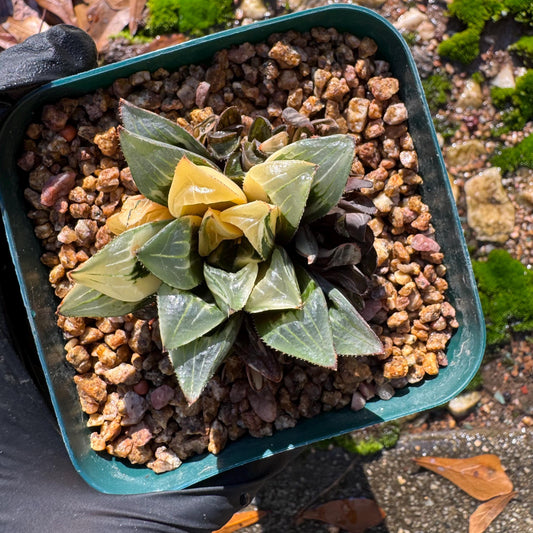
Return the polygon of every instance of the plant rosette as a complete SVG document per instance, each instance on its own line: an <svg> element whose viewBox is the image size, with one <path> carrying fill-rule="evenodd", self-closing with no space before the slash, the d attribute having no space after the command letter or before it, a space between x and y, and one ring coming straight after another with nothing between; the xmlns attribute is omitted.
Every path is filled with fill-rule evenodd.
<svg viewBox="0 0 533 533"><path fill-rule="evenodd" d="M335 370L338 356L359 356L383 353L381 341L359 313L376 263L372 231L366 226L376 208L357 191L369 183L350 177L355 145L351 136L337 133L323 120L314 124L293 110L286 110L284 124L275 129L262 116L255 119L246 133L237 109L229 108L221 115L208 117L192 134L178 124L123 100L119 106L123 124L120 133L120 145L140 194L124 198L120 211L107 219L107 227L116 237L69 275L75 283L58 308L63 316L101 317L120 316L141 311L157 317L163 350L169 353L180 386L189 404L194 403L227 355L237 353L246 364L251 386L260 390L265 379L280 382L282 375L277 356L278 352ZM322 127L329 135L313 136Z"/></svg>

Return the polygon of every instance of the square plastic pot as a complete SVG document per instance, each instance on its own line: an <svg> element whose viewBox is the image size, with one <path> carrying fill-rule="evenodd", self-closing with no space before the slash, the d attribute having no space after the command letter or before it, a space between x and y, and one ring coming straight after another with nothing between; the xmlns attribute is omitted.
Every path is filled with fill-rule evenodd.
<svg viewBox="0 0 533 533"><path fill-rule="evenodd" d="M30 94L17 105L5 122L0 134L0 202L8 242L38 354L44 373L65 445L75 468L88 483L101 492L122 494L177 490L239 465L384 421L388 421L444 404L467 385L480 365L485 345L485 329L470 262L443 161L416 67L404 38L384 19L369 9L346 5L332 5L325 7L293 14L222 32L56 81ZM379 46L377 57L389 61L393 75L400 80L400 96L409 111L409 129L417 150L424 184L422 190L424 200L430 207L438 241L445 255L449 298L456 311L460 326L447 347L448 366L440 370L438 376L401 390L389 401L370 400L362 411L354 412L348 408L299 422L296 427L261 439L246 437L231 443L217 456L207 454L190 459L175 471L159 475L146 468L133 467L120 460L92 451L89 445L89 434L72 379L73 371L64 359L64 342L55 322L57 299L49 286L47 270L40 262L41 249L26 214L28 208L23 198L25 179L16 163L27 124L38 119L43 104L59 101L61 97L74 97L111 85L114 80L141 70L155 71L159 66L172 71L183 65L207 62L218 50L248 41L253 43L264 41L272 33L291 30L306 31L318 26L335 28L339 31L373 38Z"/></svg>

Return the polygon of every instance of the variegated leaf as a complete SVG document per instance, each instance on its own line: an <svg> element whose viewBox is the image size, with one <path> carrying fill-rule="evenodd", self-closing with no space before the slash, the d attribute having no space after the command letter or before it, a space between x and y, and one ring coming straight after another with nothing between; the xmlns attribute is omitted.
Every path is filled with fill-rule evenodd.
<svg viewBox="0 0 533 533"><path fill-rule="evenodd" d="M303 223L311 222L323 216L338 203L348 178L355 153L355 147L354 140L348 135L338 135L304 139L285 146L270 156L266 161L293 160L301 160L310 162L318 165L313 181L305 210L302 219Z"/></svg>
<svg viewBox="0 0 533 533"><path fill-rule="evenodd" d="M120 129L120 136L121 148L128 164L133 178L140 192L149 199L167 207L167 200L176 166L184 155L196 164L214 168L213 164L207 159L185 149L138 135L125 129Z"/></svg>
<svg viewBox="0 0 533 533"><path fill-rule="evenodd" d="M243 189L249 200L260 200L267 201L278 206L280 213L279 227L276 232L283 242L287 242L292 238L298 227L306 205L316 168L314 164L299 160L269 161L256 165L249 170L244 179Z"/></svg>
<svg viewBox="0 0 533 533"><path fill-rule="evenodd" d="M122 316L126 314L131 313L141 308L148 303L148 298L137 302L126 302L112 298L100 292L80 284L75 284L62 301L58 309L59 313L65 316L84 317L109 317Z"/></svg>
<svg viewBox="0 0 533 533"><path fill-rule="evenodd" d="M333 339L328 317L328 309L324 294L314 281L303 269L298 269L298 278L302 295L303 305L301 309L262 313L254 316L256 328L262 340L270 347L290 355L324 367L336 369L337 359L333 343Z"/></svg>
<svg viewBox="0 0 533 533"><path fill-rule="evenodd" d="M207 159L211 159L211 155L205 147L193 136L183 128L176 123L169 120L162 116L134 105L126 100L121 99L120 103L119 112L124 126L127 130L140 136L183 148Z"/></svg>
<svg viewBox="0 0 533 533"><path fill-rule="evenodd" d="M116 237L107 245L76 269L71 272L72 278L79 283L103 293L112 298L127 302L137 302L157 291L161 281L147 270L137 259L136 253L145 243L162 229L169 222L162 221L148 223L128 230Z"/></svg>
<svg viewBox="0 0 533 533"><path fill-rule="evenodd" d="M204 257L207 256L217 248L223 240L233 240L237 239L243 235L242 230L231 224L222 221L220 215L220 211L208 208L203 217L199 232L199 237L198 250L200 255Z"/></svg>
<svg viewBox="0 0 533 533"><path fill-rule="evenodd" d="M383 353L383 346L379 338L357 311L338 289L333 288L328 292L327 296L332 305L329 309L329 320L333 336L333 340L336 352L341 355L370 355Z"/></svg>
<svg viewBox="0 0 533 533"><path fill-rule="evenodd" d="M235 273L229 272L204 263L204 275L206 283L220 309L226 310L229 315L242 309L246 303L254 286L258 271L258 267L256 263L250 263Z"/></svg>
<svg viewBox="0 0 533 533"><path fill-rule="evenodd" d="M159 324L163 346L167 349L173 349L191 342L207 333L217 326L226 319L226 315L214 304L209 303L191 292L173 288L163 283L158 292L158 306Z"/></svg>
<svg viewBox="0 0 533 533"><path fill-rule="evenodd" d="M268 311L286 309L294 309L302 306L302 301L300 291L293 264L286 251L281 247L276 246L273 251L268 265L260 275L260 278L251 293L245 306L246 311L252 313L257 313Z"/></svg>
<svg viewBox="0 0 533 533"><path fill-rule="evenodd" d="M267 259L271 252L274 245L274 240L278 215L279 211L277 207L262 201L254 201L228 208L220 213L220 220L227 223L235 226L241 230L257 252L260 254L263 259Z"/></svg>
<svg viewBox="0 0 533 533"><path fill-rule="evenodd" d="M191 216L186 216L179 219L175 219L153 237L137 251L137 257L149 271L165 283L175 288L187 290L195 287L203 281L201 259L198 253L198 231L201 221L201 217Z"/></svg>
<svg viewBox="0 0 533 533"><path fill-rule="evenodd" d="M242 321L242 314L238 313L232 317L223 325L209 335L200 337L190 343L169 351L180 386L189 404L193 403L198 399L209 380L214 374L231 349L237 337Z"/></svg>

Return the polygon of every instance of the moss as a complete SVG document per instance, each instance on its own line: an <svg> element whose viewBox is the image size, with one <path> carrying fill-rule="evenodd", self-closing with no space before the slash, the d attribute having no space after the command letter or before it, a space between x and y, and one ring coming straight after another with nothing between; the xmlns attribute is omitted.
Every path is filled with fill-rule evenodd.
<svg viewBox="0 0 533 533"><path fill-rule="evenodd" d="M446 74L439 72L432 75L422 81L423 87L428 104L432 112L436 112L438 109L446 104L452 88L452 83Z"/></svg>
<svg viewBox="0 0 533 533"><path fill-rule="evenodd" d="M513 171L522 166L533 169L533 133L514 146L506 148L502 150L494 156L491 161L493 165L501 168L503 172Z"/></svg>
<svg viewBox="0 0 533 533"><path fill-rule="evenodd" d="M477 27L481 31L487 21L491 19L495 20L498 19L504 7L504 3L499 0L454 0L449 7L449 13L457 18L462 22L469 27Z"/></svg>
<svg viewBox="0 0 533 533"><path fill-rule="evenodd" d="M492 345L499 344L509 340L511 332L528 332L533 331L533 271L528 270L520 261L513 259L507 251L500 249L491 251L486 261L473 261L473 267L477 282L482 306L486 321L487 335L487 344Z"/></svg>
<svg viewBox="0 0 533 533"><path fill-rule="evenodd" d="M408 45L409 46L411 47L415 45L418 39L418 36L416 32L404 32L403 31L402 36Z"/></svg>
<svg viewBox="0 0 533 533"><path fill-rule="evenodd" d="M518 41L513 44L509 46L509 50L513 51L529 63L533 63L533 35L531 36L525 36L521 37Z"/></svg>
<svg viewBox="0 0 533 533"><path fill-rule="evenodd" d="M212 28L229 22L233 17L232 0L148 0L149 16L146 31L152 36L177 32L187 33L195 36L205 34Z"/></svg>
<svg viewBox="0 0 533 533"><path fill-rule="evenodd" d="M504 0L504 5L507 10L513 15L514 19L518 22L524 23L533 26L533 3L529 0Z"/></svg>
<svg viewBox="0 0 533 533"><path fill-rule="evenodd" d="M349 452L364 456L371 455L379 452L384 449L392 448L398 440L400 435L400 427L398 423L393 422L377 425L367 429L352 433L343 435L318 443L318 448L327 448L331 445L342 447Z"/></svg>
<svg viewBox="0 0 533 533"><path fill-rule="evenodd" d="M473 73L471 77L473 81L481 85L485 80L485 78L483 74L479 71L477 71Z"/></svg>
<svg viewBox="0 0 533 533"><path fill-rule="evenodd" d="M464 64L468 64L476 59L480 52L480 28L471 26L460 32L456 33L448 39L441 42L438 47L438 53L453 60L458 61Z"/></svg>
<svg viewBox="0 0 533 533"><path fill-rule="evenodd" d="M515 91L514 88L504 88L493 86L491 89L491 98L494 105L500 109L505 107L511 104L512 98Z"/></svg>

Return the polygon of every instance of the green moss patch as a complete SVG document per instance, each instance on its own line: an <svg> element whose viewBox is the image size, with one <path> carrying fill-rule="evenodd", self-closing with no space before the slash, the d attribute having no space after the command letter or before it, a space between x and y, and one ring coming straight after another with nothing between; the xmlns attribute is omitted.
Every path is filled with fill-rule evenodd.
<svg viewBox="0 0 533 533"><path fill-rule="evenodd" d="M429 107L432 112L436 112L437 110L445 105L452 89L452 83L448 76L442 72L438 72L429 76L429 77L421 81Z"/></svg>
<svg viewBox="0 0 533 533"><path fill-rule="evenodd" d="M509 50L513 51L528 63L533 63L533 35L531 36L525 36L521 37L518 41L513 44L509 46Z"/></svg>
<svg viewBox="0 0 533 533"><path fill-rule="evenodd" d="M493 157L491 161L493 165L501 168L503 172L509 172L515 170L521 166L533 169L533 134L525 138L515 146L506 148L502 150Z"/></svg>
<svg viewBox="0 0 533 533"><path fill-rule="evenodd" d="M205 34L212 28L228 23L233 17L232 0L148 0L148 8L150 13L146 29L151 36L180 32L196 36Z"/></svg>
<svg viewBox="0 0 533 533"><path fill-rule="evenodd" d="M512 332L519 332L523 333L533 331L533 272L529 270L519 261L511 257L507 251L500 249L491 251L486 261L474 261L473 266L486 323L487 333L487 342L490 346L508 341Z"/></svg>

